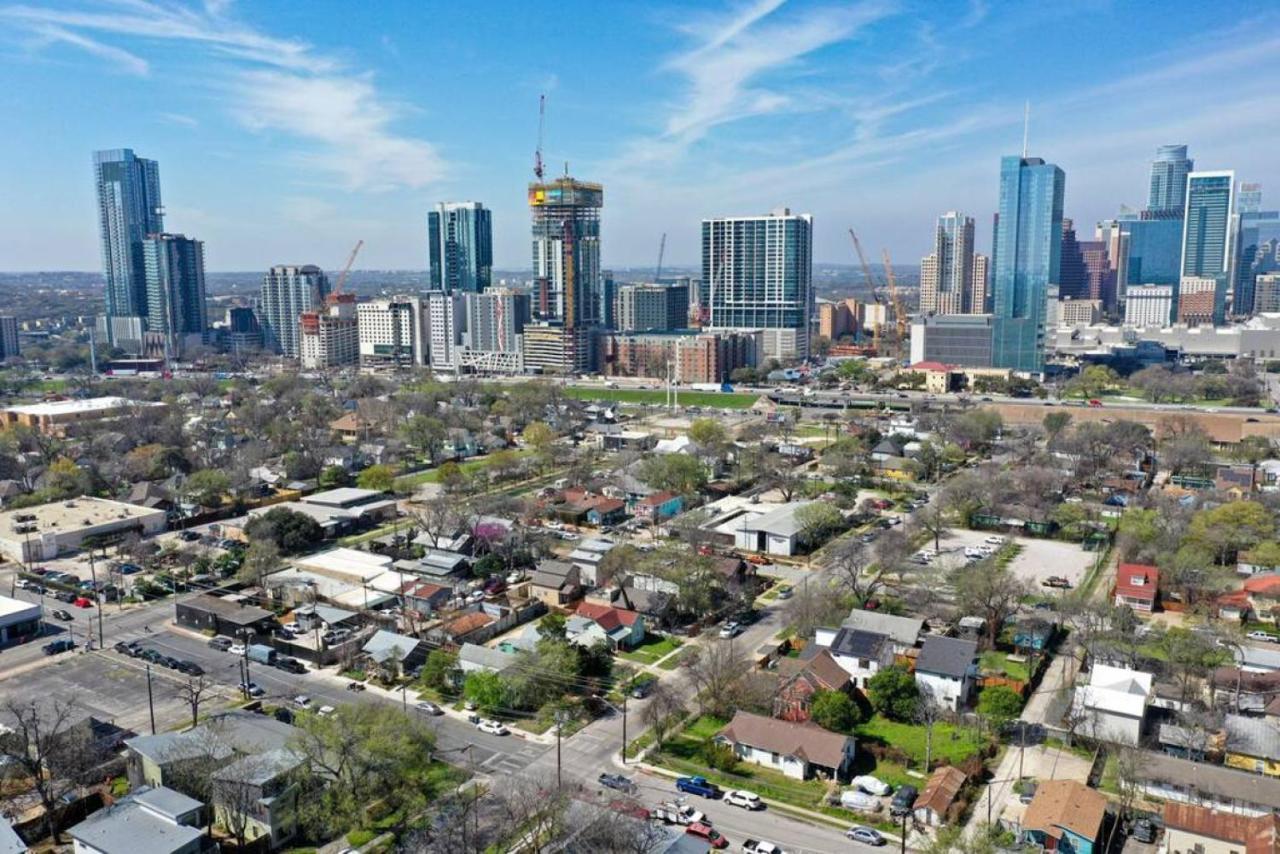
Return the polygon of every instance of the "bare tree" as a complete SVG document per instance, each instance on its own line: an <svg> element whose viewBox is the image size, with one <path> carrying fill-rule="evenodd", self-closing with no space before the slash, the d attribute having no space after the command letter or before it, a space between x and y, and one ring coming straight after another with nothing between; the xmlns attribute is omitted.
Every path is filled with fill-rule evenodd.
<svg viewBox="0 0 1280 854"><path fill-rule="evenodd" d="M211 775L210 786L211 799L217 822L236 840L237 848L243 848L248 840L247 835L262 796L261 780L269 770L268 760L262 755L251 755L218 769Z"/></svg>
<svg viewBox="0 0 1280 854"><path fill-rule="evenodd" d="M640 819L635 816L643 807L633 799L628 798L612 802L608 807L596 806L589 809L585 817L569 835L559 850L569 854L648 854L667 838L667 830L659 823Z"/></svg>
<svg viewBox="0 0 1280 854"><path fill-rule="evenodd" d="M557 846L566 828L566 821L570 800L570 790L556 785L554 779L545 778L533 781L506 779L505 785L495 788L491 795L494 812L493 820L500 831L499 837L502 842L526 851L540 852Z"/></svg>
<svg viewBox="0 0 1280 854"><path fill-rule="evenodd" d="M934 501L921 508L915 515L915 525L931 536L934 542L934 549L940 551L940 539L949 532L945 510L940 501Z"/></svg>
<svg viewBox="0 0 1280 854"><path fill-rule="evenodd" d="M178 688L178 695L191 710L192 728L198 727L200 705L206 693L211 690L213 686L205 680L204 676L191 677Z"/></svg>
<svg viewBox="0 0 1280 854"><path fill-rule="evenodd" d="M925 729L925 756L923 772L927 776L931 771L932 749L933 735L935 724L947 715L946 708L937 702L931 690L925 686L921 684L914 717Z"/></svg>
<svg viewBox="0 0 1280 854"><path fill-rule="evenodd" d="M828 554L827 569L837 583L851 594L859 604L873 597L884 585L885 570L881 564L874 561L870 551L856 539L848 538L833 545Z"/></svg>
<svg viewBox="0 0 1280 854"><path fill-rule="evenodd" d="M731 640L713 640L699 648L693 654L686 657L688 677L696 689L700 715L708 712L723 717L729 711L734 694L734 686L749 668L748 660L743 656Z"/></svg>
<svg viewBox="0 0 1280 854"><path fill-rule="evenodd" d="M1023 596L1029 593L1029 584L1016 576L1006 567L989 558L951 572L951 578L958 605L968 612L982 616L986 624L986 639L988 648L992 648L1006 617L1015 612Z"/></svg>
<svg viewBox="0 0 1280 854"><path fill-rule="evenodd" d="M675 722L675 716L683 710L683 702L667 681L659 681L653 688L640 716L642 722L653 734L653 743L660 752L664 746L666 737Z"/></svg>
<svg viewBox="0 0 1280 854"><path fill-rule="evenodd" d="M438 548L441 540L454 535L465 521L465 512L456 497L442 495L422 502L413 503L409 507L409 515L415 519L418 525L429 538L433 548Z"/></svg>
<svg viewBox="0 0 1280 854"><path fill-rule="evenodd" d="M11 729L0 736L0 754L15 768L23 772L44 809L43 823L56 842L60 841L60 799L79 785L81 776L103 758L93 746L87 727L78 726L84 719L84 713L74 700L42 699L8 700L3 707Z"/></svg>

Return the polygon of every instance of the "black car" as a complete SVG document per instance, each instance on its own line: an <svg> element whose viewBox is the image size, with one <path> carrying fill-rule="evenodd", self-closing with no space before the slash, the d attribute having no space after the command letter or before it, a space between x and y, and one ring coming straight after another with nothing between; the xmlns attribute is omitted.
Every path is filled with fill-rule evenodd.
<svg viewBox="0 0 1280 854"><path fill-rule="evenodd" d="M78 597L77 593L66 591L59 591L53 595L58 600L67 603L74 603Z"/></svg>
<svg viewBox="0 0 1280 854"><path fill-rule="evenodd" d="M1157 830L1153 822L1148 819L1142 818L1135 821L1129 837L1141 843L1154 843L1157 836Z"/></svg>
<svg viewBox="0 0 1280 854"><path fill-rule="evenodd" d="M75 645L74 641L67 639L60 639L51 642L43 646L42 650L45 655L50 656L74 649Z"/></svg>
<svg viewBox="0 0 1280 854"><path fill-rule="evenodd" d="M901 786L894 795L890 804L890 815L897 817L909 814L913 810L915 802L918 796L918 791L914 786L907 784Z"/></svg>
<svg viewBox="0 0 1280 854"><path fill-rule="evenodd" d="M633 684L630 696L634 699L643 699L648 696L656 685L658 680L652 677L648 679L637 679Z"/></svg>
<svg viewBox="0 0 1280 854"><path fill-rule="evenodd" d="M191 661L180 661L178 667L180 671L192 676L202 676L205 672L199 664Z"/></svg>
<svg viewBox="0 0 1280 854"><path fill-rule="evenodd" d="M178 537L181 540L185 542L192 542L200 539L200 535L194 531L187 530L179 532Z"/></svg>
<svg viewBox="0 0 1280 854"><path fill-rule="evenodd" d="M62 621L72 621L74 618L70 612L64 609L55 609L51 611L51 615L55 618Z"/></svg>
<svg viewBox="0 0 1280 854"><path fill-rule="evenodd" d="M279 657L275 660L274 665L277 669L296 674L304 674L308 671L303 663L294 658L286 657Z"/></svg>
<svg viewBox="0 0 1280 854"><path fill-rule="evenodd" d="M633 793L638 790L637 785L630 779L622 775L607 773L601 773L597 779L599 784L604 787L627 793Z"/></svg>

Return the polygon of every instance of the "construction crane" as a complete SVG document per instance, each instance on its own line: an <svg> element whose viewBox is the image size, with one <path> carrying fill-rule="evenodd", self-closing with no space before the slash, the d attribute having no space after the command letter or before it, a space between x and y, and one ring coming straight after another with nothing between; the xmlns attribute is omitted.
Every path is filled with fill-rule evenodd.
<svg viewBox="0 0 1280 854"><path fill-rule="evenodd" d="M664 232L661 237L656 270L654 279L655 283L660 283L662 269L665 250L665 242L668 235Z"/></svg>
<svg viewBox="0 0 1280 854"><path fill-rule="evenodd" d="M861 244L854 230L851 227L848 231L861 266L868 286L877 305L882 305L882 300L876 285L871 268L865 257ZM873 327L873 340L872 345L877 354L879 353L881 323L876 323Z"/></svg>
<svg viewBox="0 0 1280 854"><path fill-rule="evenodd" d="M345 265L338 278L334 289L331 295L335 298L341 294L348 276L356 258L363 245L363 240L360 239L351 252L347 260Z"/></svg>
<svg viewBox="0 0 1280 854"><path fill-rule="evenodd" d="M890 254L887 249L882 249L882 256L890 298L894 309L896 333L895 355L901 359L902 349L907 339L907 315L898 292Z"/></svg>
<svg viewBox="0 0 1280 854"><path fill-rule="evenodd" d="M535 152L534 173L538 181L542 181L544 174L544 166L542 156L543 142L545 119L545 93L539 98L539 119L537 145Z"/></svg>

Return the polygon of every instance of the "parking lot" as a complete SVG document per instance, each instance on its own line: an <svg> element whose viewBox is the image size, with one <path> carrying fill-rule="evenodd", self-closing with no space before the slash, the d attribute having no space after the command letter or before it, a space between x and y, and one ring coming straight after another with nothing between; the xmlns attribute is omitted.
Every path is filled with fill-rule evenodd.
<svg viewBox="0 0 1280 854"><path fill-rule="evenodd" d="M1040 584L1048 576L1058 576L1066 578L1073 589L1080 584L1096 557L1095 553L1084 551L1079 545L1059 541L1008 536L1006 539L1020 546L1021 550L1009 565L1015 575L1043 591L1049 590ZM954 529L941 538L942 554L933 564L946 570L964 562L964 549L982 545L993 534L989 532Z"/></svg>

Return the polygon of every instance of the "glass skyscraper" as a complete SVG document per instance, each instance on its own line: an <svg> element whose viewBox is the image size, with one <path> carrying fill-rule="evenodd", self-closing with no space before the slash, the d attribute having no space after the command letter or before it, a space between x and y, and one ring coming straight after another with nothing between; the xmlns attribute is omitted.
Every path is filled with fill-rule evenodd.
<svg viewBox="0 0 1280 854"><path fill-rule="evenodd" d="M1048 286L1058 281L1060 269L1065 177L1063 170L1038 158L1007 156L1001 162L999 210L993 241L993 282L994 322L992 355L993 365L1021 371L1040 371L1043 366L1045 314Z"/></svg>
<svg viewBox="0 0 1280 854"><path fill-rule="evenodd" d="M181 352L183 336L202 335L208 330L203 242L179 234L152 234L144 240L143 249L147 296L147 327L149 331L163 334L172 355Z"/></svg>
<svg viewBox="0 0 1280 854"><path fill-rule="evenodd" d="M1187 157L1188 149L1186 145L1162 145L1157 150L1157 154L1151 165L1150 186L1147 210L1154 212L1172 212L1180 215L1184 208L1187 177L1194 168L1194 162Z"/></svg>
<svg viewBox="0 0 1280 854"><path fill-rule="evenodd" d="M319 309L329 292L329 282L324 272L316 265L276 265L264 277L260 295L259 315L265 346L292 358L300 357L299 317L302 313Z"/></svg>
<svg viewBox="0 0 1280 854"><path fill-rule="evenodd" d="M598 325L604 318L600 253L600 211L603 205L603 190L601 184L584 182L566 176L549 182L530 184L528 197L532 215L532 256L536 290L534 313L541 319L560 322L566 328L573 329Z"/></svg>
<svg viewBox="0 0 1280 854"><path fill-rule="evenodd" d="M491 286L492 266L492 237L491 212L478 202L442 202L428 216L429 262L432 289L449 292L481 292Z"/></svg>
<svg viewBox="0 0 1280 854"><path fill-rule="evenodd" d="M163 233L163 211L157 161L137 157L131 149L95 151L93 158L100 228L101 249L104 269L106 313L109 318L121 316L143 317L148 314L146 272L142 243L149 234ZM107 323L108 332L114 327Z"/></svg>
<svg viewBox="0 0 1280 854"><path fill-rule="evenodd" d="M1194 172L1188 175L1182 246L1181 277L1219 277L1227 272L1230 255L1231 219L1233 215L1234 171Z"/></svg>

